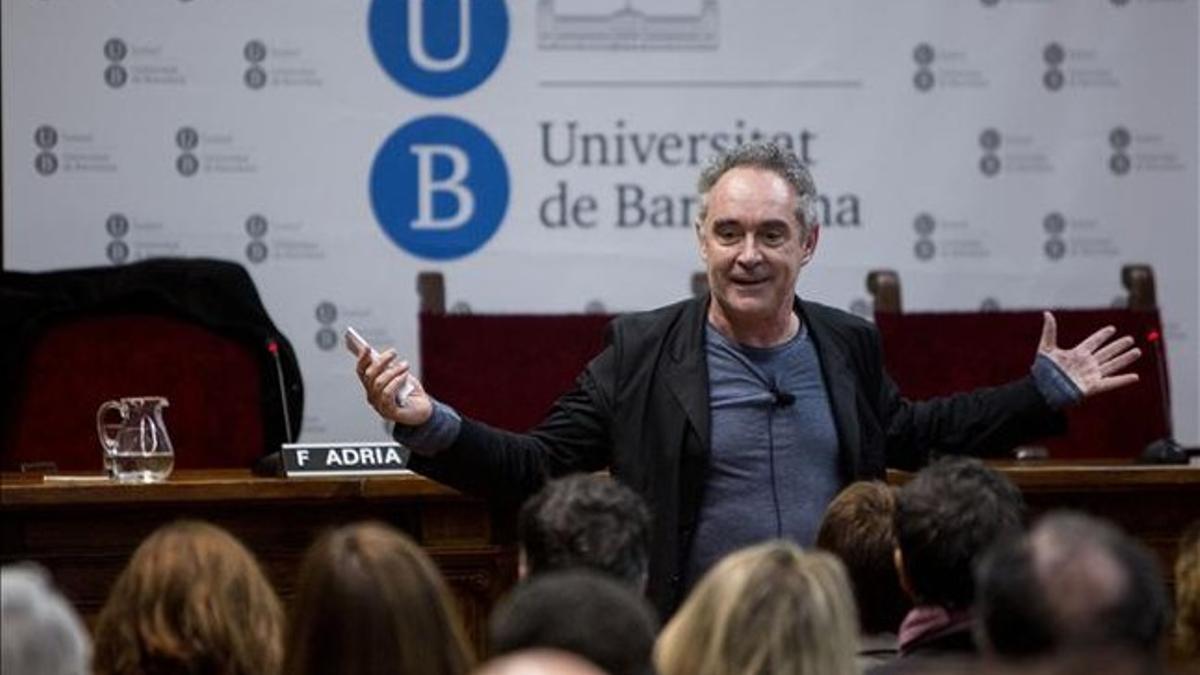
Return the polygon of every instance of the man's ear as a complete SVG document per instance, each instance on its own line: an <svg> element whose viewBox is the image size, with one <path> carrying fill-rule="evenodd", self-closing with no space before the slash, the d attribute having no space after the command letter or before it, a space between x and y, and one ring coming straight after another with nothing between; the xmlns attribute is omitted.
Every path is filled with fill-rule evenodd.
<svg viewBox="0 0 1200 675"><path fill-rule="evenodd" d="M803 251L801 265L807 265L811 260L815 254L819 238L820 227L815 225L809 228L802 243Z"/></svg>
<svg viewBox="0 0 1200 675"><path fill-rule="evenodd" d="M905 567L903 554L899 547L893 549L893 561L901 588L910 599L914 605L919 604L919 600L914 592L910 578Z"/></svg>
<svg viewBox="0 0 1200 675"><path fill-rule="evenodd" d="M524 547L519 547L518 556L518 580L523 580L527 578L528 574L528 565L527 556Z"/></svg>
<svg viewBox="0 0 1200 675"><path fill-rule="evenodd" d="M701 260L707 263L707 250L705 244L704 224L698 217L694 222L694 230L697 240L698 248Z"/></svg>

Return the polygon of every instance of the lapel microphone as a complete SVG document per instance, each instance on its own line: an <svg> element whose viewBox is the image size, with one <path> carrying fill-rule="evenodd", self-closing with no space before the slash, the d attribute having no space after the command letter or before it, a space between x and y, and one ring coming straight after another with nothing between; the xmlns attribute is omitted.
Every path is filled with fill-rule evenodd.
<svg viewBox="0 0 1200 675"><path fill-rule="evenodd" d="M796 399L795 395L787 392L780 391L777 387L773 386L771 389L771 393L774 398L774 403L775 407L780 408L788 407L795 403Z"/></svg>

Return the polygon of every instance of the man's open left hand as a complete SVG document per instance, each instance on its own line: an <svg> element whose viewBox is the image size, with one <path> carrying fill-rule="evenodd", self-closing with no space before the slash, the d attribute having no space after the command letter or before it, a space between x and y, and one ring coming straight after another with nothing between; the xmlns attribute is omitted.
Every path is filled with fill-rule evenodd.
<svg viewBox="0 0 1200 675"><path fill-rule="evenodd" d="M1133 347L1134 339L1128 335L1110 341L1117 330L1111 325L1100 329L1072 348L1064 349L1057 346L1057 328L1054 316L1049 312L1044 312L1044 320L1038 352L1046 355L1068 376L1085 397L1133 384L1139 380L1137 373L1120 373L1142 355L1140 349Z"/></svg>

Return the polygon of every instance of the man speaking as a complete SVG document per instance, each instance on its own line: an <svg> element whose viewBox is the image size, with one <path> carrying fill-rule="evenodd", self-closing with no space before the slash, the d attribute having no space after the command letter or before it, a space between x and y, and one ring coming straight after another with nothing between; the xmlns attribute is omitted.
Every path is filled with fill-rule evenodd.
<svg viewBox="0 0 1200 675"><path fill-rule="evenodd" d="M525 435L497 430L461 416L426 393L392 349L375 358L365 352L356 365L369 402L380 415L395 423L395 438L412 449L411 469L465 491L518 498L536 491L549 476L605 469L643 495L652 511L652 545L647 592L663 614L669 614L699 577L725 553L778 536L811 546L824 509L841 487L854 480L883 477L887 466L915 470L934 453L993 454L1063 427L1057 409L1083 398L1137 381L1137 375L1119 373L1141 355L1128 336L1109 342L1115 330L1106 326L1070 350L1058 349L1054 319L1048 312L1030 376L1005 385L922 402L905 401L884 370L878 333L869 321L796 297L798 273L814 256L819 237L815 188L809 172L791 152L773 144L742 145L715 158L698 179L701 207L696 227L700 255L707 267L710 295L618 318L609 327L607 343L538 426ZM407 378L414 388L400 406L395 395Z"/></svg>

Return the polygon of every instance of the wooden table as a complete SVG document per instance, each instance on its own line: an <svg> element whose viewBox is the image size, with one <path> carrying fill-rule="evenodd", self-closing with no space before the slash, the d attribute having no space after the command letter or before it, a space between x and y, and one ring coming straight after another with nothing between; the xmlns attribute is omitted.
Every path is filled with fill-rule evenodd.
<svg viewBox="0 0 1200 675"><path fill-rule="evenodd" d="M255 477L242 470L178 471L165 483L146 485L44 481L40 478L6 473L0 477L1 563L33 558L48 567L69 599L87 616L95 616L112 583L139 542L158 526L179 518L200 518L231 530L261 559L268 576L286 600L292 595L298 563L305 549L322 529L367 518L383 520L411 534L430 554L446 576L459 601L466 624L477 646L483 647L487 617L498 598L516 581L515 518L511 510L497 509L416 475L384 478L287 480ZM995 464L1021 488L1034 515L1056 508L1072 508L1109 518L1150 546L1162 560L1169 576L1183 527L1200 517L1200 468L1120 466L1078 463L1067 464L1015 463ZM890 480L902 484L910 475L892 471Z"/></svg>
<svg viewBox="0 0 1200 675"><path fill-rule="evenodd" d="M40 476L0 475L1 563L32 559L47 567L64 593L87 618L93 619L105 600L110 587L140 541L160 525L182 518L203 519L228 529L259 557L266 574L285 600L292 597L299 563L306 548L324 529L364 519L379 519L406 532L422 545L442 571L458 599L466 626L478 647L483 647L487 617L498 598L516 582L515 518L512 512L497 509L416 475L362 479L332 478L290 480L256 477L243 470L179 471L164 483L139 485L104 482L44 481Z"/></svg>

